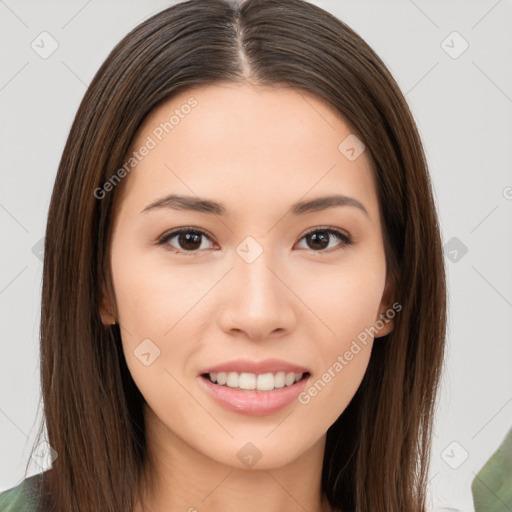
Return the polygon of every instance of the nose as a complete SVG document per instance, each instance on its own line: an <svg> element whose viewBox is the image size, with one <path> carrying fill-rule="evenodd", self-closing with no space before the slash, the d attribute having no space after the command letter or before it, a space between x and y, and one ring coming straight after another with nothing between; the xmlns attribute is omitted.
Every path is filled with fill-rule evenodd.
<svg viewBox="0 0 512 512"><path fill-rule="evenodd" d="M222 289L222 297L217 311L220 328L226 333L243 335L255 341L263 340L272 337L280 337L293 330L296 319L296 304L298 300L292 292L293 287L289 283L292 277L283 269L283 265L278 265L275 258L271 258L270 250L264 250L254 261L250 262L237 255L234 261L234 267L229 273Z"/></svg>

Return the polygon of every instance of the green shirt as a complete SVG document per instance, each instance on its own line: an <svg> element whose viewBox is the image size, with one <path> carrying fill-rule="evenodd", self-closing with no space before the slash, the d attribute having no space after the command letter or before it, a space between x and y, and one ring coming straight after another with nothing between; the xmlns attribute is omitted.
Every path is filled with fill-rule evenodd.
<svg viewBox="0 0 512 512"><path fill-rule="evenodd" d="M489 512L512 511L512 429L511 427L506 436L496 451L473 479L471 488L476 512Z"/></svg>
<svg viewBox="0 0 512 512"><path fill-rule="evenodd" d="M39 503L36 490L37 490L41 479L42 473L24 479L21 483L16 486L1 493L0 494L0 512L37 512Z"/></svg>

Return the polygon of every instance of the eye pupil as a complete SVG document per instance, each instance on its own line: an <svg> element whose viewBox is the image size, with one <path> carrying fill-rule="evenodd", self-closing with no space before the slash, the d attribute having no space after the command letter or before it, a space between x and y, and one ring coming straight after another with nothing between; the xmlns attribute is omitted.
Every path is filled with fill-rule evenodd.
<svg viewBox="0 0 512 512"><path fill-rule="evenodd" d="M312 246L310 242L310 247L320 249L320 250L324 249L328 246L329 242L329 232L325 231L317 231L306 235L311 242L312 240ZM318 242L320 242L320 246L317 246Z"/></svg>
<svg viewBox="0 0 512 512"><path fill-rule="evenodd" d="M187 250L191 250L198 249L201 244L201 233L187 232L185 233L180 233L178 236L179 245Z"/></svg>

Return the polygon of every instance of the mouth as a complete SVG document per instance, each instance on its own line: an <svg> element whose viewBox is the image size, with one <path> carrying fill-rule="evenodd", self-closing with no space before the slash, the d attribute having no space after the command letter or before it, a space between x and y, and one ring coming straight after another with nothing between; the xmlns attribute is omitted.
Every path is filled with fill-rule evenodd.
<svg viewBox="0 0 512 512"><path fill-rule="evenodd" d="M310 372L299 372L301 373L279 371L281 372L254 373L244 372L240 373L236 372L213 372L201 374L201 378L217 386L231 388L238 391L249 391L263 393L285 388L289 388L302 381L307 380L310 376Z"/></svg>
<svg viewBox="0 0 512 512"><path fill-rule="evenodd" d="M300 373L290 372L263 373L263 374L228 372L209 372L198 375L199 382L206 393L218 404L229 411L248 416L266 416L274 414L293 404L296 400L298 395L303 391L311 377L309 372Z"/></svg>

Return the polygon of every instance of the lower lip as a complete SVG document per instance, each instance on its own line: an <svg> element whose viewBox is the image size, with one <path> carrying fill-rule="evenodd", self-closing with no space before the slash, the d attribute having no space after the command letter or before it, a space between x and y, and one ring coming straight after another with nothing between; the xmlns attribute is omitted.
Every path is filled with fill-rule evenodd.
<svg viewBox="0 0 512 512"><path fill-rule="evenodd" d="M251 416L263 416L272 414L279 411L292 403L303 390L309 379L310 375L291 385L269 391L264 391L242 390L222 385L214 384L208 377L199 376L199 379L206 390L220 405L231 411Z"/></svg>

